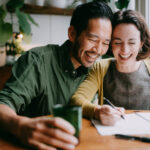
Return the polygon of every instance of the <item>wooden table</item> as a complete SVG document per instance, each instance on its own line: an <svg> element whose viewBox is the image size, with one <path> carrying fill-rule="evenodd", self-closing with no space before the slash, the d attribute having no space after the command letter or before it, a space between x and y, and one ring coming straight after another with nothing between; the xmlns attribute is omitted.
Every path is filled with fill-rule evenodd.
<svg viewBox="0 0 150 150"><path fill-rule="evenodd" d="M80 144L74 149L77 150L150 150L150 143L145 143L143 142L126 140L116 139L115 137L111 136L100 136L97 132L96 128L92 125L90 121L86 119L83 119L83 123L82 130L80 136ZM14 138L10 136L5 135L5 136L0 135L0 150L28 150L22 146L24 145L19 144L19 142Z"/></svg>

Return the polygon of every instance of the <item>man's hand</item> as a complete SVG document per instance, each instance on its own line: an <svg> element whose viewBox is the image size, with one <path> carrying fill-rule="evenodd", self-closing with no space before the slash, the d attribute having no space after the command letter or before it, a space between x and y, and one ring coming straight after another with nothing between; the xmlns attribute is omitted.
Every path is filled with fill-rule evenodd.
<svg viewBox="0 0 150 150"><path fill-rule="evenodd" d="M74 148L77 143L78 145L78 140L72 135L75 133L75 129L73 128L71 124L64 120L60 118L43 117L33 118L20 117L18 125L18 131L16 134L16 135L21 141L24 144L39 150L55 150L58 148L69 150L75 149Z"/></svg>
<svg viewBox="0 0 150 150"><path fill-rule="evenodd" d="M115 109L108 105L106 105L98 106L100 105L96 106L94 113L94 117L98 120L100 120L101 124L110 126L115 124L117 121L121 119L121 115L124 115L124 108L120 107L115 107Z"/></svg>

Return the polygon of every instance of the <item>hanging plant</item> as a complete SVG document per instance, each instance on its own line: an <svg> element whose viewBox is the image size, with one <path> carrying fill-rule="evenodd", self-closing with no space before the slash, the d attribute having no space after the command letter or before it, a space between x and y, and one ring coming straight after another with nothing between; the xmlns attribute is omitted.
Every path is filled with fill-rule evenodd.
<svg viewBox="0 0 150 150"><path fill-rule="evenodd" d="M18 21L19 31L21 33L25 35L31 36L31 24L33 24L37 26L37 24L30 15L21 11L21 7L22 8L24 4L24 0L9 0L4 7L4 5L1 5L0 8L0 39L0 45L2 45L4 44L12 37L13 33L14 17L13 19L14 13L16 16ZM6 19L7 14L10 14L11 18L11 22L5 22L5 17Z"/></svg>
<svg viewBox="0 0 150 150"><path fill-rule="evenodd" d="M116 7L121 10L128 7L128 5L130 1L131 0L119 0L115 2Z"/></svg>

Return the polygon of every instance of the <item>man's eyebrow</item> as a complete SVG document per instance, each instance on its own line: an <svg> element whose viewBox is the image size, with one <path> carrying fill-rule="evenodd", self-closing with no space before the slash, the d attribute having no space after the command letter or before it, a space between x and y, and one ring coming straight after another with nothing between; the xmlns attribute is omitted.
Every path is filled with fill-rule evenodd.
<svg viewBox="0 0 150 150"><path fill-rule="evenodd" d="M100 37L96 35L91 33L87 33L88 36L91 37L98 38ZM106 41L110 42L111 40L112 39L107 39L104 41Z"/></svg>
<svg viewBox="0 0 150 150"><path fill-rule="evenodd" d="M96 35L91 33L87 33L87 36L92 37L98 38L100 37Z"/></svg>

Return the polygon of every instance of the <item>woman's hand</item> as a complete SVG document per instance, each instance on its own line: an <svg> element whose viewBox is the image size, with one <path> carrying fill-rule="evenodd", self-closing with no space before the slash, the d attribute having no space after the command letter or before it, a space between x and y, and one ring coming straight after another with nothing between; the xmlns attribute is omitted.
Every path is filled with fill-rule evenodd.
<svg viewBox="0 0 150 150"><path fill-rule="evenodd" d="M124 115L124 108L120 107L115 107L115 109L108 105L106 105L98 106L100 105L96 106L94 113L94 117L98 120L100 120L101 124L105 125L110 126L114 125L118 120L122 119L121 116L122 115Z"/></svg>

